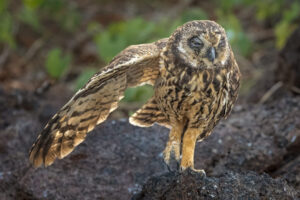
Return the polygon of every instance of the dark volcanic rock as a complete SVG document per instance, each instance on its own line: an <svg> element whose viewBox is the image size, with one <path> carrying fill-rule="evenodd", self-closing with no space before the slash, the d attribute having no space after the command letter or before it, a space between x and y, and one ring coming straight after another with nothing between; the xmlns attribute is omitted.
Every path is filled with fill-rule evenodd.
<svg viewBox="0 0 300 200"><path fill-rule="evenodd" d="M204 177L194 172L187 171L180 174L166 173L162 175L150 178L144 186L141 192L133 196L132 200L199 200L220 199L224 200L239 199L249 199L253 200L268 199L279 199L277 200L295 199L295 191L292 187L288 186L286 182L280 179L272 179L269 175L265 174L259 175L254 172L243 172L239 173L235 172L227 172L219 177Z"/></svg>
<svg viewBox="0 0 300 200"><path fill-rule="evenodd" d="M53 165L47 168L32 169L28 161L28 152L42 126L40 117L47 106L46 102L39 101L40 106L24 107L20 104L12 103L12 96L2 92L0 96L1 108L0 133L0 199L128 199L135 194L140 192L143 184L150 176L167 172L162 161L161 153L164 148L168 135L168 129L157 126L149 128L140 128L129 125L128 120L109 121L99 126L87 136L87 140L80 145L65 159L56 161ZM165 199L178 199L190 194L183 187L198 195L199 199L213 198L218 199L223 198L226 192L230 195L241 195L237 197L252 199L271 199L271 197L282 199L299 198L300 182L299 152L300 146L300 97L286 98L268 105L246 106L237 106L229 119L220 123L209 138L197 145L195 157L196 168L205 168L207 175L205 179L192 174L174 175L168 173L161 176L156 176L145 184L141 194L147 195L151 191L167 192L171 195L180 195L177 197L171 196ZM178 189L175 191L169 191L168 185ZM46 113L54 113L56 108L51 109ZM161 184L157 189L154 183ZM249 196L240 196L244 194Z"/></svg>

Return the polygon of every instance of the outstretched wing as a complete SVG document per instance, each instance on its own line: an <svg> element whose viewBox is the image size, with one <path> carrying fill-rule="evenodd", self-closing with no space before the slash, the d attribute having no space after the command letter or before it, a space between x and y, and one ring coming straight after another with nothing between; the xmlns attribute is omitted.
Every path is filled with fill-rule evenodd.
<svg viewBox="0 0 300 200"><path fill-rule="evenodd" d="M31 149L29 158L32 164L36 167L43 165L48 166L52 164L56 158L61 159L70 153L78 145L85 139L87 133L93 129L98 124L102 122L107 118L108 114L117 108L118 102L123 96L124 91L128 87L136 86L148 83L153 85L159 73L159 55L162 49L166 44L167 38L151 44L134 45L129 47L124 50L112 60L108 66L93 76L85 86L76 93L66 105L62 107L60 111L50 120L33 145Z"/></svg>

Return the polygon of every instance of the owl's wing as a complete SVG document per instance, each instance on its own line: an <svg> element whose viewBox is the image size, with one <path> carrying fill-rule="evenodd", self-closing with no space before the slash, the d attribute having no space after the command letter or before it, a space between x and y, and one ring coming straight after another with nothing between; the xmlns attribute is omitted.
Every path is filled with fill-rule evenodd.
<svg viewBox="0 0 300 200"><path fill-rule="evenodd" d="M117 108L118 101L123 98L123 94L126 88L143 84L148 83L153 85L159 73L159 55L162 48L166 46L167 39L163 39L151 44L134 45L129 47L124 50L111 61L108 66L93 76L84 87L77 92L66 105L61 108L52 118L38 137L31 149L29 158L32 164L36 167L43 165L48 166L52 164L56 158L61 159L70 153L78 145L85 139L87 133L93 129L98 124L102 122L107 118L108 114Z"/></svg>

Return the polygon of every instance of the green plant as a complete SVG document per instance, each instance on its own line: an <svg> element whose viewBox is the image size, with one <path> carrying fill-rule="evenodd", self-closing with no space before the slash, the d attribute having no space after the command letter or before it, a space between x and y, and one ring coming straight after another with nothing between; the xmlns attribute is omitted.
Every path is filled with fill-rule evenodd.
<svg viewBox="0 0 300 200"><path fill-rule="evenodd" d="M155 24L152 22L148 22L141 18L135 18L130 20L126 21L119 22L111 24L108 28L99 33L95 35L95 42L97 46L100 58L107 63L118 53L125 48L130 45L134 44L138 44L148 42L151 38L155 28Z"/></svg>
<svg viewBox="0 0 300 200"><path fill-rule="evenodd" d="M207 14L203 9L199 8L190 8L186 10L181 14L180 18L179 16L180 21L180 25L185 23L189 21L196 20L203 20L208 19L208 15Z"/></svg>
<svg viewBox="0 0 300 200"><path fill-rule="evenodd" d="M23 0L23 6L19 15L19 19L27 24L31 26L36 30L40 30L41 26L38 20L49 19L55 21L63 30L71 32L76 30L79 26L80 22L80 17L81 19L80 13L77 9L77 4L71 1L55 0Z"/></svg>
<svg viewBox="0 0 300 200"><path fill-rule="evenodd" d="M19 20L31 26L34 30L39 31L41 29L41 25L39 21L38 13L37 13L35 8L32 6L28 6L25 4L21 9L18 16Z"/></svg>
<svg viewBox="0 0 300 200"><path fill-rule="evenodd" d="M276 46L280 49L285 45L286 41L291 34L299 25L294 22L297 18L300 18L300 3L295 1L291 6L283 11L283 15L279 23L275 26Z"/></svg>
<svg viewBox="0 0 300 200"><path fill-rule="evenodd" d="M128 88L125 92L124 98L123 101L128 102L143 102L143 103L147 101L152 95L153 97L154 90L153 92L153 87L149 85L145 85L143 86L142 86L134 88Z"/></svg>
<svg viewBox="0 0 300 200"><path fill-rule="evenodd" d="M282 0L266 0L262 1L258 0L256 0L252 3L256 6L257 11L256 13L256 17L259 21L263 21L276 15L280 14L282 9L284 8L284 1Z"/></svg>
<svg viewBox="0 0 300 200"><path fill-rule="evenodd" d="M230 43L234 50L238 52L241 55L246 57L250 55L252 52L252 43L243 29L239 20L234 13L234 8L237 6L249 4L248 0L237 1L239 0L222 0L219 2L219 6L216 10L216 14L218 18L218 23L220 23L225 29Z"/></svg>
<svg viewBox="0 0 300 200"><path fill-rule="evenodd" d="M27 7L31 9L35 9L39 7L43 4L44 0L23 0L23 4Z"/></svg>
<svg viewBox="0 0 300 200"><path fill-rule="evenodd" d="M87 68L89 69L85 69L79 76L76 80L75 83L75 89L76 91L84 86L87 82L97 71L96 69L92 68Z"/></svg>
<svg viewBox="0 0 300 200"><path fill-rule="evenodd" d="M295 21L300 18L300 3L297 1L272 0L260 1L256 0L254 4L256 5L257 11L256 17L259 21L263 21L269 19L275 19L276 23L274 29L275 36L276 40L276 46L279 50L280 49L285 45L287 39L290 35L296 28L298 25Z"/></svg>
<svg viewBox="0 0 300 200"><path fill-rule="evenodd" d="M64 55L62 52L63 51L59 48L52 48L48 53L45 64L47 72L52 78L60 79L62 76L67 70L70 65L71 61L71 55L68 53Z"/></svg>
<svg viewBox="0 0 300 200"><path fill-rule="evenodd" d="M14 23L12 15L8 12L8 5L9 1L7 0L1 0L0 3L0 20L1 18L0 27L0 43L3 43L8 45L9 47L14 48L16 45L13 34L13 28Z"/></svg>
<svg viewBox="0 0 300 200"><path fill-rule="evenodd" d="M240 23L239 19L234 15L230 14L225 16L219 17L219 18L218 22L225 28L228 38L228 39L234 50L238 52L240 55L245 56L249 56L252 52L253 46L252 48L252 43L251 41L243 30Z"/></svg>

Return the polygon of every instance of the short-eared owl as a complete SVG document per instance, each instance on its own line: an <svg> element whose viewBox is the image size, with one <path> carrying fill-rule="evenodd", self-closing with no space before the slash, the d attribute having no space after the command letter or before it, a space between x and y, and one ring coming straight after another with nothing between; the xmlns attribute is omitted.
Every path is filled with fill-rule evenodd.
<svg viewBox="0 0 300 200"><path fill-rule="evenodd" d="M219 121L219 120L228 116L237 97L240 75L239 69L223 28L213 21L191 21L176 29L171 36L153 43L129 46L113 59L108 65L93 76L84 87L77 92L62 109L52 117L33 145L30 154L30 161L37 167L43 164L47 166L52 164L56 158L62 159L84 140L88 132L94 129L96 125L103 122L111 112L117 108L119 102L123 95L126 88L147 84L154 85L154 96L140 109L130 117L130 123L139 126L147 127L157 123L170 128L169 138L164 153L164 160L169 165L171 153L180 164L181 170L189 168L194 170L194 151L197 140L202 140L208 136Z"/></svg>

